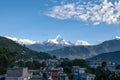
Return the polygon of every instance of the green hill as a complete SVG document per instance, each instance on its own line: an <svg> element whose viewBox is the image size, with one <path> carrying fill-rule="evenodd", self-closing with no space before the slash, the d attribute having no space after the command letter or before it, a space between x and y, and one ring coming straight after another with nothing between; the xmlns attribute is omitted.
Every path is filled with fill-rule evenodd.
<svg viewBox="0 0 120 80"><path fill-rule="evenodd" d="M23 45L23 46L15 42L4 37L0 36L0 47L3 47L8 49L13 52L18 52L18 57L16 58L20 59L18 58L27 59L31 58L36 59L47 59L52 57L48 54L43 52L38 52L31 50Z"/></svg>
<svg viewBox="0 0 120 80"><path fill-rule="evenodd" d="M115 51L117 52L112 52L100 54L96 56L89 59L87 60L94 60L99 59L107 61L112 61L113 62L120 63L120 51Z"/></svg>

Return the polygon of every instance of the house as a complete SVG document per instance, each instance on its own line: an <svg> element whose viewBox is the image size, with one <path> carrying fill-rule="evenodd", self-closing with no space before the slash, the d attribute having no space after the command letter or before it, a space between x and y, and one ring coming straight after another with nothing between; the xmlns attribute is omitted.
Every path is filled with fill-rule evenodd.
<svg viewBox="0 0 120 80"><path fill-rule="evenodd" d="M2 74L1 76L0 74L0 80L4 80L6 76L6 74Z"/></svg>
<svg viewBox="0 0 120 80"><path fill-rule="evenodd" d="M7 68L6 80L29 80L32 76L32 74L28 73L28 69L26 68L9 68L8 70Z"/></svg>
<svg viewBox="0 0 120 80"><path fill-rule="evenodd" d="M84 73L79 75L79 80L95 80L95 75L93 74L88 73Z"/></svg>
<svg viewBox="0 0 120 80"><path fill-rule="evenodd" d="M59 73L58 78L58 80L69 80L68 76L66 75L68 74L63 73Z"/></svg>
<svg viewBox="0 0 120 80"><path fill-rule="evenodd" d="M52 70L51 72L52 80L58 80L58 70Z"/></svg>
<svg viewBox="0 0 120 80"><path fill-rule="evenodd" d="M89 60L88 63L91 68L96 68L100 66L101 66L104 61L100 59L95 59L97 60Z"/></svg>
<svg viewBox="0 0 120 80"><path fill-rule="evenodd" d="M73 66L72 72L73 74L73 80L94 80L95 79L95 75L93 74L87 73L85 72L86 68L81 68L78 66Z"/></svg>
<svg viewBox="0 0 120 80"><path fill-rule="evenodd" d="M86 68L81 68L78 66L73 66L72 71L74 73L85 73Z"/></svg>
<svg viewBox="0 0 120 80"><path fill-rule="evenodd" d="M49 80L60 80L58 79L59 77L59 73L63 73L63 68L61 67L56 67L58 68L53 67L49 67L45 69L44 72L44 77L48 79Z"/></svg>
<svg viewBox="0 0 120 80"><path fill-rule="evenodd" d="M101 64L104 62L106 62L106 69L111 70L109 71L113 71L115 69L116 65L116 63L109 61L107 61L99 59L94 59L96 60L89 60L88 63L91 68L96 68L103 65Z"/></svg>
<svg viewBox="0 0 120 80"><path fill-rule="evenodd" d="M50 67L54 67L58 65L60 65L60 61L56 59L48 59L50 60L46 60L46 66Z"/></svg>

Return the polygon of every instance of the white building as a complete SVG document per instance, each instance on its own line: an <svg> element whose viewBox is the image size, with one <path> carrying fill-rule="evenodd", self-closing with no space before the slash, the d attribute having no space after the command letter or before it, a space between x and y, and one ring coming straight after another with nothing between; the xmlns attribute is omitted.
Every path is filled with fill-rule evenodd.
<svg viewBox="0 0 120 80"><path fill-rule="evenodd" d="M29 80L31 77L33 75L28 73L28 69L26 68L11 68L7 69L7 71L6 80Z"/></svg>
<svg viewBox="0 0 120 80"><path fill-rule="evenodd" d="M68 74L63 73L59 73L58 78L58 80L69 80L68 76L66 75Z"/></svg>
<svg viewBox="0 0 120 80"><path fill-rule="evenodd" d="M72 80L94 80L95 79L95 75L93 74L87 73L85 72L86 68L81 68L78 66L73 66L72 73L73 71L73 77L74 79Z"/></svg>

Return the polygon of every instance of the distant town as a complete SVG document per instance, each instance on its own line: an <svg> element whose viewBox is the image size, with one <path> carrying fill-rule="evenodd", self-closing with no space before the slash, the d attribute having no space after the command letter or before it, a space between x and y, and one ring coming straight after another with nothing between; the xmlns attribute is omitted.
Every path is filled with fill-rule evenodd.
<svg viewBox="0 0 120 80"><path fill-rule="evenodd" d="M21 61L23 60L16 61L17 64L18 62L20 66L15 66L12 68L8 68L6 72L6 74L0 75L0 80L116 80L120 79L120 65L116 65L118 64L113 62L108 61L104 61L100 59L92 60L87 60L87 61L79 59L69 60L68 58L62 59L64 58L58 59L55 57L52 59L42 60L38 60L34 61L32 58L26 61ZM34 63L35 67L32 67ZM25 67L26 64L29 67ZM35 68L36 66L36 70Z"/></svg>

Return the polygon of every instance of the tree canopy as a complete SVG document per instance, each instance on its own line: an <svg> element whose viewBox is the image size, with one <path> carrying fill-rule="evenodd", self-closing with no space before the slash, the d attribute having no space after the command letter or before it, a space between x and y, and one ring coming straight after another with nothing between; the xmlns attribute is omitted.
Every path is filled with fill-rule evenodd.
<svg viewBox="0 0 120 80"><path fill-rule="evenodd" d="M5 73L7 68L10 67L14 66L15 60L16 62L16 56L19 54L16 52L11 51L9 48L6 48L0 47L0 74L4 74Z"/></svg>

